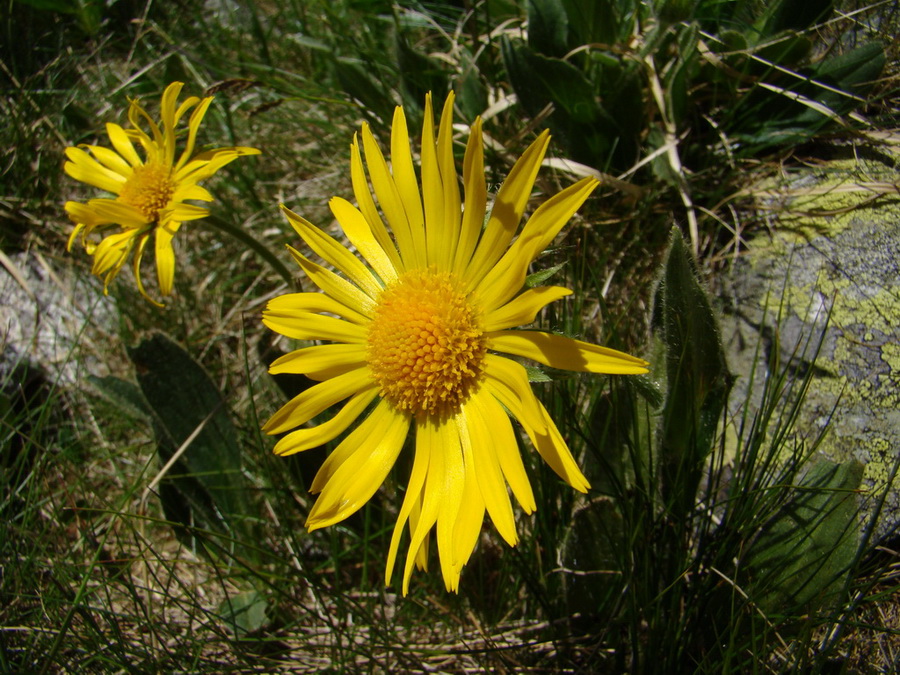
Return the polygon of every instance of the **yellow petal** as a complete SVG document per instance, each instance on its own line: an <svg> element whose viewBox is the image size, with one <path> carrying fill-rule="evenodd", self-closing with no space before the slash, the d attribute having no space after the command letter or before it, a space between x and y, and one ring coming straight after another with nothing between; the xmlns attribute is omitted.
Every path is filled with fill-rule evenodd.
<svg viewBox="0 0 900 675"><path fill-rule="evenodd" d="M102 165L81 148L69 147L64 152L69 161L64 164L64 171L74 179L114 194L119 194L126 180L124 176Z"/></svg>
<svg viewBox="0 0 900 675"><path fill-rule="evenodd" d="M413 247L422 245L422 236L425 218L412 156L409 137L405 115L402 107L398 106L394 113L391 134L391 173L406 219L406 227L402 228L408 235L410 243ZM370 153L375 153L374 138L365 146L367 163L371 162ZM365 135L369 128L364 128L364 144L367 137L371 139L371 134ZM375 166L380 167L382 163L375 155ZM374 165L370 163L369 168L371 174ZM388 216L393 228L394 221Z"/></svg>
<svg viewBox="0 0 900 675"><path fill-rule="evenodd" d="M513 414L518 419L524 419L536 429L543 429L543 419L541 415L528 378L527 372L523 366L507 358L492 354L487 354L485 358L484 382L483 386Z"/></svg>
<svg viewBox="0 0 900 675"><path fill-rule="evenodd" d="M311 379L319 381L330 378L352 369L364 366L366 359L366 351L364 346L359 344L328 344L309 347L293 351L277 359L270 365L269 370L270 374L305 374Z"/></svg>
<svg viewBox="0 0 900 675"><path fill-rule="evenodd" d="M616 350L561 336L538 331L496 331L488 334L490 348L499 351L524 357L554 368L582 372L617 374L639 374L647 372L648 363L641 359Z"/></svg>
<svg viewBox="0 0 900 675"><path fill-rule="evenodd" d="M302 425L329 407L357 393L371 388L371 380L367 369L361 368L341 375L313 386L299 394L277 411L263 426L263 431L268 434L277 434Z"/></svg>
<svg viewBox="0 0 900 675"><path fill-rule="evenodd" d="M176 171L186 164L191 157L195 146L197 133L201 122L207 111L214 97L207 97L201 100L193 112L189 121L188 130L188 137L183 151L175 167Z"/></svg>
<svg viewBox="0 0 900 675"><path fill-rule="evenodd" d="M538 432L520 419L519 420L540 455L553 471L575 489L584 493L590 488L590 484L584 476L552 419L542 404L538 401L545 425L545 432Z"/></svg>
<svg viewBox="0 0 900 675"><path fill-rule="evenodd" d="M365 316L339 302L332 297L323 293L291 293L275 297L267 303L266 310L276 315L287 315L292 312L313 313L324 312L338 315L353 323L362 324L368 323L369 319Z"/></svg>
<svg viewBox="0 0 900 675"><path fill-rule="evenodd" d="M158 307L165 306L151 297L146 291L142 282L141 265L143 255L149 236L141 236L138 243L134 256L133 265L133 271L137 287L141 295L152 304Z"/></svg>
<svg viewBox="0 0 900 675"><path fill-rule="evenodd" d="M97 225L105 224L109 224L115 221L102 221L97 218L96 212L85 204L73 201L67 201L64 206L65 209L70 218L74 223L82 225L90 229Z"/></svg>
<svg viewBox="0 0 900 675"><path fill-rule="evenodd" d="M335 196L328 202L331 210L347 237L373 269L385 285L389 284L397 279L397 271L392 261L391 257L377 241L370 226L361 212L346 200Z"/></svg>
<svg viewBox="0 0 900 675"><path fill-rule="evenodd" d="M301 217L295 214L282 205L282 210L295 230L312 249L327 262L344 274L369 296L375 298L380 294L382 287L368 268L345 247Z"/></svg>
<svg viewBox="0 0 900 675"><path fill-rule="evenodd" d="M377 395L377 388L373 386L352 396L339 412L329 420L313 427L305 427L292 432L283 437L274 447L274 453L281 456L285 456L321 446L335 438L346 430L368 406Z"/></svg>
<svg viewBox="0 0 900 675"><path fill-rule="evenodd" d="M142 162L127 134L120 125L112 123L106 123L106 130L112 144L116 152L122 157L133 167L140 166Z"/></svg>
<svg viewBox="0 0 900 675"><path fill-rule="evenodd" d="M104 166L115 173L127 178L131 176L133 172L132 166L116 152L108 148L101 146L88 146L93 157Z"/></svg>
<svg viewBox="0 0 900 675"><path fill-rule="evenodd" d="M475 120L471 127L463 164L463 179L465 199L460 237L452 270L462 275L468 265L483 228L487 202L487 194L484 167L482 124L480 117Z"/></svg>
<svg viewBox="0 0 900 675"><path fill-rule="evenodd" d="M197 155L174 173L174 180L180 184L190 184L199 182L210 177L231 162L240 157L260 154L260 150L250 147L239 146L235 147L220 148L202 153Z"/></svg>
<svg viewBox="0 0 900 675"><path fill-rule="evenodd" d="M160 292L163 296L167 296L171 294L174 280L175 262L174 251L172 245L172 239L175 233L172 229L164 227L158 227L155 231L155 250L158 281Z"/></svg>
<svg viewBox="0 0 900 675"><path fill-rule="evenodd" d="M76 220L76 225L73 229L67 241L66 248L67 252L71 252L72 247L79 234L87 227L83 223L79 223L78 224Z"/></svg>
<svg viewBox="0 0 900 675"><path fill-rule="evenodd" d="M398 272L404 269L402 261L376 207L370 191L364 169L359 147L357 134L354 135L351 147L351 179L354 193L359 209L364 216L375 238L390 258L393 265ZM411 247L411 240L403 245ZM394 232L395 236L400 237L402 233Z"/></svg>
<svg viewBox="0 0 900 675"><path fill-rule="evenodd" d="M363 149L374 193L391 229L395 234L403 263L406 268L421 267L426 266L425 236L423 224L409 219L418 217L417 212L407 213L398 187L391 174L386 161L368 126L364 124L362 130ZM411 189L410 179L415 183L415 178L401 174L400 178L404 183L404 190ZM403 153L397 158L399 169L403 167ZM397 147L403 145L398 142Z"/></svg>
<svg viewBox="0 0 900 675"><path fill-rule="evenodd" d="M393 466L406 438L410 423L409 416L398 412L389 404L383 401L341 444L328 459L346 453L339 464L331 465L327 459L313 483L312 491L316 491L317 485L321 486L321 493L310 512L306 525L310 531L340 522L360 509L371 497L381 485ZM340 446L348 446L353 450L347 454Z"/></svg>
<svg viewBox="0 0 900 675"><path fill-rule="evenodd" d="M430 462L431 446L425 442L420 430L417 430L417 438L412 470L408 481L405 495L395 525L390 543L385 571L385 585L391 584L399 544L405 525L409 520L411 533L415 531L418 523L423 489ZM423 548L424 540L416 551L409 550L408 560L414 560Z"/></svg>
<svg viewBox="0 0 900 675"><path fill-rule="evenodd" d="M362 326L333 317L295 311L283 312L266 309L263 314L262 322L273 331L294 339L305 340L326 340L362 345L366 339L366 330Z"/></svg>
<svg viewBox="0 0 900 675"><path fill-rule="evenodd" d="M478 284L504 253L517 230L523 213L529 199L535 179L549 143L549 133L544 131L526 150L515 164L500 189L494 202L489 220L476 249L465 275L472 289Z"/></svg>
<svg viewBox="0 0 900 675"><path fill-rule="evenodd" d="M141 122L145 122L150 129L152 136L152 145L157 152L165 147L165 140L163 135L155 121L148 115L146 111L140 104L139 99L131 99L128 113L128 118L132 126L137 130L141 130L142 126ZM164 161L164 157L148 157L149 160L157 161ZM140 135L148 139L147 135L142 131L140 131ZM168 89L176 85L181 85L181 83L173 83ZM147 150L148 148L147 143L142 143Z"/></svg>
<svg viewBox="0 0 900 675"><path fill-rule="evenodd" d="M454 563L453 553L455 549L453 537L456 527L466 480L466 468L462 454L462 449L456 424L444 422L437 427L437 451L444 456L443 487L437 522L437 534L438 550L442 574L447 590L454 590L458 585L459 571ZM463 523L463 527L473 527L473 522Z"/></svg>
<svg viewBox="0 0 900 675"><path fill-rule="evenodd" d="M94 252L94 262L92 268L92 273L98 276L105 276L105 286L119 271L136 243L139 233L133 230L126 231L109 235L98 244Z"/></svg>
<svg viewBox="0 0 900 675"><path fill-rule="evenodd" d="M416 443L416 454L422 453L429 458L425 480L421 493L421 500L417 502L419 510L414 523L411 513L410 524L411 540L404 568L402 587L403 596L407 594L413 566L416 562L423 563L420 553L432 528L437 520L441 505L445 497L446 482L445 477L445 454L435 422L426 418L422 420L417 420Z"/></svg>
<svg viewBox="0 0 900 675"><path fill-rule="evenodd" d="M202 186L196 184L178 185L172 196L172 202L182 202L188 200L198 200L210 202L213 201L212 195Z"/></svg>
<svg viewBox="0 0 900 675"><path fill-rule="evenodd" d="M528 271L528 267L537 255L544 250L596 187L600 183L594 178L585 178L552 197L540 206L523 229L521 234L492 269L486 275L476 288L481 303L488 312L506 302L522 288Z"/></svg>
<svg viewBox="0 0 900 675"><path fill-rule="evenodd" d="M187 112L189 110L201 102L200 98L195 96L191 96L179 105L174 115L174 122L173 126L176 126L181 119Z"/></svg>
<svg viewBox="0 0 900 675"><path fill-rule="evenodd" d="M164 161L163 148L160 146L142 130L138 128L130 128L123 131L132 144L137 143L143 149L145 157L144 164L157 163L161 163Z"/></svg>
<svg viewBox="0 0 900 675"><path fill-rule="evenodd" d="M124 203L110 199L99 198L89 200L86 205L95 215L96 221L107 223L115 223L129 229L141 229L150 224L150 220L142 213L133 207Z"/></svg>
<svg viewBox="0 0 900 675"><path fill-rule="evenodd" d="M327 269L307 259L294 249L288 245L289 252L307 275L322 291L344 305L366 316L372 316L375 308L375 299L353 284Z"/></svg>
<svg viewBox="0 0 900 675"><path fill-rule="evenodd" d="M440 171L440 181L442 186L441 221L438 252L433 261L443 269L452 269L460 237L461 217L461 204L459 188L459 180L456 168L453 147L453 117L454 93L451 91L446 99L441 117L437 141L437 159Z"/></svg>
<svg viewBox="0 0 900 675"><path fill-rule="evenodd" d="M486 402L494 400L489 393L480 391L464 405L460 435L468 472L476 478L481 500L497 530L508 544L515 546L518 541L512 509L496 449L496 445L509 443L510 436L515 444L515 436L507 415L499 406L489 409L484 406ZM500 414L496 416L497 408Z"/></svg>
<svg viewBox="0 0 900 675"><path fill-rule="evenodd" d="M452 592L458 592L460 576L463 568L469 560L475 548L481 533L485 512L485 504L480 491L476 477L473 472L466 470L460 505L453 528L452 543L452 575L447 589Z"/></svg>
<svg viewBox="0 0 900 675"><path fill-rule="evenodd" d="M178 97L184 85L184 82L174 81L165 88L161 98L160 111L160 115L164 126L173 127L175 122L175 105Z"/></svg>
<svg viewBox="0 0 900 675"><path fill-rule="evenodd" d="M523 510L529 514L535 511L536 504L532 489L523 463L516 435L512 428L507 412L493 395L480 397L479 401L483 407L484 420L488 428L495 423L502 429L503 433L492 433L491 437L492 441L491 448L496 454L503 476ZM505 417L507 422L501 422ZM532 391L531 397L535 398Z"/></svg>
<svg viewBox="0 0 900 675"><path fill-rule="evenodd" d="M427 531L424 537L416 550L410 549L408 553L408 559L414 559L416 568L425 572L428 568L428 561L430 546L430 531ZM422 495L420 494L418 499L413 502L413 507L410 513L409 520L409 528L411 533L417 530L419 521L422 513Z"/></svg>
<svg viewBox="0 0 900 675"><path fill-rule="evenodd" d="M533 288L525 291L508 303L488 313L484 321L484 328L486 332L496 331L518 326L526 325L534 321L538 312L548 304L571 294L572 290L562 287L551 286Z"/></svg>
<svg viewBox="0 0 900 675"><path fill-rule="evenodd" d="M169 220L179 223L192 220L196 220L204 218L209 215L209 209L197 205L182 203L170 203L170 205L159 211L160 219L164 221Z"/></svg>
<svg viewBox="0 0 900 675"><path fill-rule="evenodd" d="M433 108L431 95L427 94L425 102L424 120L421 143L421 169L424 200L426 247L427 261L429 265L437 264L442 269L449 269L447 254L451 256L448 260L452 260L453 250L446 251L448 240L447 219L451 214L444 213L444 192L441 173L438 164L434 126ZM454 250L456 245L454 241L452 245Z"/></svg>

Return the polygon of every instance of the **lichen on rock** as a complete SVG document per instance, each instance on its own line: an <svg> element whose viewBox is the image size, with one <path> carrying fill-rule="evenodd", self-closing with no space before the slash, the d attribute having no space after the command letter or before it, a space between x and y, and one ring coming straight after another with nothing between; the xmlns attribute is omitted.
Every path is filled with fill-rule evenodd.
<svg viewBox="0 0 900 675"><path fill-rule="evenodd" d="M773 213L771 237L758 236L724 283L723 338L729 349L730 367L740 375L732 402L735 412L758 388L766 363L756 363L756 382L749 381L759 339L763 340L762 356L770 348L779 349L781 363L812 367L814 371L795 430L798 439L814 439L827 429L816 450L835 462L856 458L864 463L864 509L871 509L887 486L900 454L900 196L896 177L900 154L893 156L890 149L880 149L865 160L857 158L828 162L815 176L808 173L787 189L786 198ZM900 525L900 476L889 489L884 511L875 529L876 536L884 536ZM820 348L815 363L811 363L816 346Z"/></svg>

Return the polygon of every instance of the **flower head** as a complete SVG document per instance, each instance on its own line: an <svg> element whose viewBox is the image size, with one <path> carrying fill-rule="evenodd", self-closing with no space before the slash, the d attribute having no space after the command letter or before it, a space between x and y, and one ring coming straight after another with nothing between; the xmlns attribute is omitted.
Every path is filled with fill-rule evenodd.
<svg viewBox="0 0 900 675"><path fill-rule="evenodd" d="M441 570L448 590L457 590L461 570L473 552L486 512L510 546L518 541L508 488L527 514L537 508L509 417L516 419L551 469L582 493L590 487L547 411L531 391L525 366L501 353L572 371L627 374L646 372L646 361L613 350L541 331L509 329L532 322L545 305L572 293L564 287L523 288L529 265L552 240L598 184L594 178L583 179L541 204L519 233L520 222L550 138L545 132L523 153L498 192L486 225L486 193L481 120L472 125L464 158L461 193L452 149L452 93L435 130L431 101L427 99L421 151L421 179L416 177L404 113L398 107L393 121L390 169L367 125L360 132L369 180L357 136L351 145L351 175L357 206L336 196L329 203L334 216L362 259L306 220L284 208L287 218L311 250L338 272L331 271L291 248L294 259L322 292L289 294L270 300L262 319L269 328L291 338L325 342L288 353L273 363L269 372L305 374L317 383L284 405L263 427L270 435L290 431L274 447L277 454L287 455L325 444L356 424L324 462L310 489L319 494L306 523L310 530L333 525L360 509L382 484L401 451L411 426L415 425L415 449L412 469L389 549L385 582L390 583L401 538L407 525L411 536L401 586L406 594L413 566L426 567L429 535L435 529ZM302 425L341 400L347 402L331 419L311 428Z"/></svg>
<svg viewBox="0 0 900 675"><path fill-rule="evenodd" d="M131 100L127 114L131 128L123 129L119 124L107 123L106 130L113 148L91 145L66 148L65 172L75 179L114 194L115 198L96 198L83 202L67 201L65 208L75 227L68 241L69 251L79 235L87 252L94 257L92 272L104 280L104 291L134 252L133 265L138 289L148 300L157 304L146 292L141 279L140 266L146 244L152 235L155 242L155 254L159 291L165 297L172 292L175 265L172 239L183 222L209 216L209 209L188 203L189 200L212 201L212 196L200 183L240 156L258 154L259 150L248 147L230 147L211 150L193 155L198 128L213 99L189 97L178 106L177 99L184 84L176 81L164 90L161 102L161 125L154 122L137 100ZM176 126L191 109L184 150L176 158ZM98 243L89 237L96 233L105 235ZM138 152L135 143L142 149L143 159Z"/></svg>

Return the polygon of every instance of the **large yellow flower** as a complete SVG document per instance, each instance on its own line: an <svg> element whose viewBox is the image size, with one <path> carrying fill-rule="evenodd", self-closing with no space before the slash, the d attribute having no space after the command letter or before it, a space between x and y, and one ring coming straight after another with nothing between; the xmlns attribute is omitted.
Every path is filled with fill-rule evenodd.
<svg viewBox="0 0 900 675"><path fill-rule="evenodd" d="M86 251L94 257L92 272L104 279L104 292L134 251L133 267L138 289L150 301L158 305L145 291L141 278L140 267L144 249L151 234L155 239L155 253L159 292L166 297L172 292L175 266L172 239L183 222L209 216L209 209L186 202L190 200L213 201L212 195L198 183L210 177L227 164L240 156L258 154L259 150L248 147L219 148L193 155L198 128L213 98L190 97L177 106L183 83L175 81L164 90L161 102L161 126L154 122L136 99L130 102L128 113L131 128L124 129L118 124L108 123L105 128L114 149L93 145L66 148L65 172L72 178L114 194L115 198L92 198L85 203L69 201L64 206L75 227L68 241L69 251L79 235ZM176 162L176 127L184 115L191 110L185 147ZM96 232L107 234L98 244L89 238ZM135 143L143 150L144 159L136 152ZM149 134L142 129L142 123L146 123Z"/></svg>
<svg viewBox="0 0 900 675"><path fill-rule="evenodd" d="M366 124L362 129L362 145L376 202L370 192L357 137L351 147L351 176L358 207L337 196L329 202L335 218L364 261L312 224L284 208L287 218L311 250L342 274L334 273L291 248L294 259L323 293L293 293L270 300L262 319L269 328L290 338L328 342L290 352L272 364L271 373L299 373L319 382L284 405L265 425L265 432L276 434L300 427L335 403L347 401L331 419L317 426L296 429L279 440L274 451L285 456L330 442L369 411L324 462L310 489L319 494L306 523L310 530L333 525L360 509L380 486L397 459L412 424L417 428L413 466L389 549L385 581L390 584L401 535L408 522L410 537L401 590L406 594L413 566L426 567L429 534L435 527L441 569L447 590L457 590L462 567L470 558L487 511L501 536L512 546L518 541L507 485L527 514L536 508L509 416L515 417L551 469L582 493L590 487L551 418L532 392L524 365L497 352L572 371L625 374L646 373L646 361L613 350L545 332L509 329L532 322L543 306L572 292L562 287L523 288L530 263L551 241L598 184L594 178L583 179L540 205L513 242L549 141L546 131L526 150L500 188L485 226L486 193L481 120L472 125L463 162L463 201L452 151L452 93L435 131L431 101L427 99L421 151L421 191L416 177L404 113L399 107L393 120L390 168Z"/></svg>

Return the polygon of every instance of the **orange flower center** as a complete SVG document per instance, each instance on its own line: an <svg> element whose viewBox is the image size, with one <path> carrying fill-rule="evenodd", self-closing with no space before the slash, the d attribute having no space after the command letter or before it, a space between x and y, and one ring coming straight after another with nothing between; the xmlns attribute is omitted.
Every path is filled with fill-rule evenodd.
<svg viewBox="0 0 900 675"><path fill-rule="evenodd" d="M367 361L374 378L381 388L381 395L401 410L440 416L456 413L477 387L483 373L486 342L481 325L480 310L460 289L454 275L430 269L407 272L383 291L378 301L367 339Z"/></svg>
<svg viewBox="0 0 900 675"><path fill-rule="evenodd" d="M119 195L118 200L135 208L139 211L151 222L158 221L160 210L167 206L175 190L175 186L171 176L171 167L156 163L151 163L134 167L133 174L125 183Z"/></svg>

